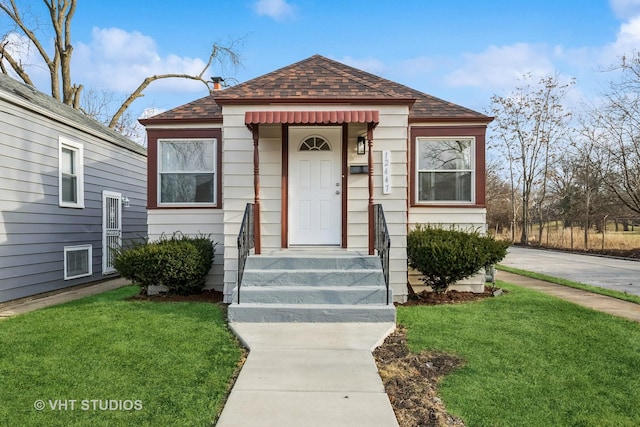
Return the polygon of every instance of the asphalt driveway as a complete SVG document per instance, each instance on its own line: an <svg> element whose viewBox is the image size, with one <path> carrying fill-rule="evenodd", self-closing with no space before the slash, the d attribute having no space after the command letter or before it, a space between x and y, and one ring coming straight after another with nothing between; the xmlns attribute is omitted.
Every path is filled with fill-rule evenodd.
<svg viewBox="0 0 640 427"><path fill-rule="evenodd" d="M500 264L505 266L539 273L554 277L561 278L581 283L610 289L640 296L640 261L634 261L554 251L513 246L509 248L507 256Z"/></svg>

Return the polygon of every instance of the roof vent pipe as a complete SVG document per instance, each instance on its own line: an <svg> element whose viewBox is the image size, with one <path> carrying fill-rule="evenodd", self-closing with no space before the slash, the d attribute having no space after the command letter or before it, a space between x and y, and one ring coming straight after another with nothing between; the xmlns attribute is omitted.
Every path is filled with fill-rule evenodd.
<svg viewBox="0 0 640 427"><path fill-rule="evenodd" d="M212 77L213 87L214 90L220 90L222 87L221 83L225 80L221 77Z"/></svg>

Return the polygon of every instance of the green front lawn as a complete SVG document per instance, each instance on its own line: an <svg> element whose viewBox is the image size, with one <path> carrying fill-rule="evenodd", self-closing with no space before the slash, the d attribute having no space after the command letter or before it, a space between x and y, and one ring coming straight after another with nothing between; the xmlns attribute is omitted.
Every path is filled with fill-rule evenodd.
<svg viewBox="0 0 640 427"><path fill-rule="evenodd" d="M441 385L440 394L450 412L463 418L469 426L638 426L640 422L640 324L581 307L534 291L499 282L499 286L509 291L506 295L474 303L455 305L398 307L398 322L407 327L409 345L412 351L431 349L459 354L467 361L465 366L446 377Z"/></svg>
<svg viewBox="0 0 640 427"><path fill-rule="evenodd" d="M224 314L218 306L205 303L162 303L125 300L139 291L138 287L129 286L114 291L0 321L0 418L2 425L21 426L31 425L52 426L167 426L171 425L210 426L221 410L230 382L242 357L242 350L226 326Z"/></svg>

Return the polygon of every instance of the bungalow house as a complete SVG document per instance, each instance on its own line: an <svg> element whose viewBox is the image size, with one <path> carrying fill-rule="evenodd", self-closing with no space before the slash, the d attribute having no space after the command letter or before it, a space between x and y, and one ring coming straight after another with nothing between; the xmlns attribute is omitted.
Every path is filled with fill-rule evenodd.
<svg viewBox="0 0 640 427"><path fill-rule="evenodd" d="M0 221L0 302L83 284L110 277L114 274L109 247L118 246L122 240L146 236L146 149L76 110L4 74L0 74Z"/></svg>
<svg viewBox="0 0 640 427"><path fill-rule="evenodd" d="M214 90L211 95L144 120L148 138L148 225L151 238L178 231L188 234L207 233L220 243L209 279L210 286L224 292L231 321L255 321L314 320L313 309L340 320L340 303L353 319L370 319L371 313L359 317L356 304L366 301L377 309L407 300L409 275L406 254L406 232L418 222L485 230L485 130L493 118L318 55L229 88ZM465 281L465 288L479 291L484 285L483 274ZM356 292L354 284L365 284L366 292ZM243 307L263 313L244 315ZM377 285L390 288L381 292L373 290Z"/></svg>

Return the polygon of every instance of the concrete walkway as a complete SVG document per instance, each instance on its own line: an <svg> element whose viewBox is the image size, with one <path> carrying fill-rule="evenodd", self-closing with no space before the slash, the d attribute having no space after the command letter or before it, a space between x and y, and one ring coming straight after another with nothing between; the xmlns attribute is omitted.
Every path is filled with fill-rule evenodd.
<svg viewBox="0 0 640 427"><path fill-rule="evenodd" d="M640 305L610 297L560 285L498 270L496 273L496 278L503 281L532 289L552 295L571 302L616 316L626 318L640 323Z"/></svg>
<svg viewBox="0 0 640 427"><path fill-rule="evenodd" d="M132 284L128 279L118 278L117 279L109 280L95 284L84 286L80 286L65 290L61 290L44 296L36 296L22 299L0 305L0 319L14 316L20 314L82 298L88 296L97 294Z"/></svg>
<svg viewBox="0 0 640 427"><path fill-rule="evenodd" d="M565 279L576 282L640 296L640 261L599 256L592 254L582 254L531 247L525 247L512 245L508 250L508 255L499 263L505 266L543 274L552 277Z"/></svg>
<svg viewBox="0 0 640 427"><path fill-rule="evenodd" d="M398 426L393 410L378 373L372 352L396 326L392 323L231 323L231 327L251 351L234 386L216 427L256 426L355 427L389 427Z"/></svg>

